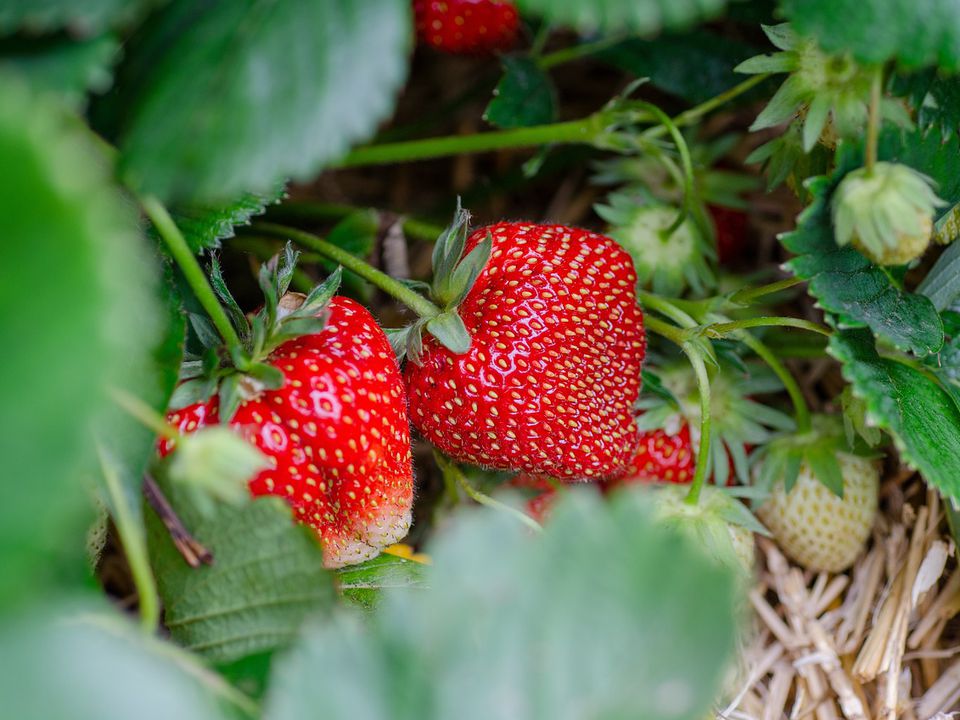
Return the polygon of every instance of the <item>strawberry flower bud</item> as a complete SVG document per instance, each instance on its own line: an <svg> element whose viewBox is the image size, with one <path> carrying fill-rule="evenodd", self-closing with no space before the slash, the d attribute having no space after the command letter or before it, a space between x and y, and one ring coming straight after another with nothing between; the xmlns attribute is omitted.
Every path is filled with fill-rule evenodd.
<svg viewBox="0 0 960 720"><path fill-rule="evenodd" d="M928 247L931 237L935 208L944 204L931 187L931 179L903 164L879 162L872 169L862 168L849 173L840 184L834 197L832 210L836 241L841 246L851 244L870 259L881 265L900 265L908 263L922 255Z"/></svg>

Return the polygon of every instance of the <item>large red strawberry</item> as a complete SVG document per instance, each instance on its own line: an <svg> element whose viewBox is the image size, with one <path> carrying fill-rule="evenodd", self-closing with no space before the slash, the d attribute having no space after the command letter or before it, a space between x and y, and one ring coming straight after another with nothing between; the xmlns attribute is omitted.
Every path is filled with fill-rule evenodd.
<svg viewBox="0 0 960 720"><path fill-rule="evenodd" d="M635 297L636 276L629 255L610 238L584 230L555 225L503 222L476 231L452 253L442 249L434 254L449 271L448 257L471 259L474 250L486 246L490 256L457 301L456 311L470 340L459 355L427 335L418 358L406 366L411 419L423 436L455 460L492 468L522 470L567 481L606 477L626 466L638 446L633 407L638 398L645 340L642 314ZM434 279L435 297L449 284L446 271Z"/></svg>
<svg viewBox="0 0 960 720"><path fill-rule="evenodd" d="M420 40L438 50L449 53L482 54L508 49L515 43L519 29L519 15L513 3L506 0L415 0L413 4L417 34Z"/></svg>
<svg viewBox="0 0 960 720"><path fill-rule="evenodd" d="M324 563L332 568L364 561L405 536L410 526L413 484L409 430L404 389L397 363L385 334L365 308L351 300L339 297L321 303L309 298L304 306L310 316L290 316L293 322L311 321L316 314L326 318L322 329L279 342L263 359L263 364L282 372L282 380L272 390L248 375L239 382L240 397L224 400L224 385L210 398L170 412L167 419L185 434L221 420L220 411L225 402L236 407L227 421L265 454L271 466L249 480L251 494L282 496L292 507L297 518L314 529L322 539ZM273 319L284 338L284 309ZM173 449L171 442L163 441L159 450L165 455Z"/></svg>

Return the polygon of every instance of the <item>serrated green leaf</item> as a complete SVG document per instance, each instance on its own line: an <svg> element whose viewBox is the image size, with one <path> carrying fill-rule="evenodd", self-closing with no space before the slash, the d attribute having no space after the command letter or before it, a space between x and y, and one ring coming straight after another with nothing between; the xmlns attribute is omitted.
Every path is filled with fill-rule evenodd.
<svg viewBox="0 0 960 720"><path fill-rule="evenodd" d="M78 41L72 41L60 37L0 42L0 70L18 72L35 88L57 94L73 107L83 109L87 91L104 92L112 83L112 66L118 57L119 41L111 33L98 36Z"/></svg>
<svg viewBox="0 0 960 720"><path fill-rule="evenodd" d="M89 34L110 27L118 27L130 21L152 6L160 5L164 0L85 0L81 3L74 0L6 0L0 7L0 34L7 34L17 30L26 30L34 33L68 28L76 34Z"/></svg>
<svg viewBox="0 0 960 720"><path fill-rule="evenodd" d="M628 39L599 54L598 58L629 72L636 77L648 77L653 85L693 104L701 103L722 93L743 80L734 73L733 67L760 51L756 47L703 29L696 29L686 33L674 34L654 39ZM747 93L737 101L756 99L763 90L757 90Z"/></svg>
<svg viewBox="0 0 960 720"><path fill-rule="evenodd" d="M504 75L494 90L493 97L485 110L484 120L499 128L516 128L550 123L556 119L557 109L556 90L548 73L541 68L534 59L526 56L508 56L503 58Z"/></svg>
<svg viewBox="0 0 960 720"><path fill-rule="evenodd" d="M839 328L853 328L867 325L877 334L899 347L921 356L936 352L944 342L940 317L927 297L903 291L889 273L874 265L852 247L838 247L834 239L834 230L831 219L830 201L836 187L854 162L849 160L828 178L819 178L808 186L813 198L812 203L800 216L797 229L781 238L783 245L798 256L786 265L796 276L809 280L809 292L829 314L828 318Z"/></svg>
<svg viewBox="0 0 960 720"><path fill-rule="evenodd" d="M802 35L811 36L826 50L832 52L849 51L861 62L880 63L895 59L903 66L914 68L936 65L948 70L960 70L960 4L955 0L783 0L781 6L794 29Z"/></svg>
<svg viewBox="0 0 960 720"><path fill-rule="evenodd" d="M261 214L271 205L278 203L285 195L284 183L278 183L275 187L261 193L246 192L240 195L233 201L216 205L175 207L172 212L174 219L194 253L199 253L207 249L220 247L222 240L236 236L236 226L248 225L253 217Z"/></svg>
<svg viewBox="0 0 960 720"><path fill-rule="evenodd" d="M703 717L717 689L735 638L734 604L737 593L732 570L720 566L680 531L651 521L650 493L621 493L606 505L595 493L570 490L558 504L543 535L531 536L512 516L483 510L460 518L432 547L433 566L427 571L430 589L420 593L388 593L369 624L361 625L353 615L338 614L332 623L311 626L293 652L277 664L264 712L265 720L291 720L309 715L335 720L362 717L404 720L518 718L595 718L693 719Z"/></svg>
<svg viewBox="0 0 960 720"><path fill-rule="evenodd" d="M664 29L683 29L699 21L711 19L720 15L726 4L725 0L691 0L687 3L674 0L593 0L587 3L580 0L517 0L517 4L522 11L541 16L550 23L570 26L585 32L620 32L629 31L644 35L653 35Z"/></svg>
<svg viewBox="0 0 960 720"><path fill-rule="evenodd" d="M881 357L876 350L869 332L860 330L839 333L830 340L830 353L842 363L844 378L852 384L853 392L866 403L869 422L893 434L902 459L919 470L927 481L951 497L960 497L960 409L938 382L929 374L895 359Z"/></svg>
<svg viewBox="0 0 960 720"><path fill-rule="evenodd" d="M195 539L214 554L213 565L192 569L176 550L165 527L151 510L147 515L150 552L164 606L165 624L178 644L214 662L229 662L249 654L280 648L290 643L306 618L329 607L335 598L331 575L324 570L319 543L306 528L294 524L289 510L279 498L260 498L239 508L218 505L213 515L205 518L193 507L182 490L165 486L169 500Z"/></svg>
<svg viewBox="0 0 960 720"><path fill-rule="evenodd" d="M198 5L190 0L178 0L150 23L143 37L129 47L129 66L111 106L120 114L118 144L122 152L121 170L128 181L165 199L187 199L193 202L218 201L249 191L264 192L286 177L306 179L347 152L352 145L369 137L393 108L394 96L405 78L411 37L410 8L406 0L367 0L364 4L342 0L307 0L296 3L280 3L269 0L220 1Z"/></svg>
<svg viewBox="0 0 960 720"><path fill-rule="evenodd" d="M0 606L28 597L42 586L86 582L80 530L93 513L85 483L96 476L93 431L106 429L118 412L108 393L108 384L123 387L151 386L155 379L148 375L149 354L161 336L161 311L155 296L157 271L128 201L112 183L107 161L81 122L51 98L37 96L20 79L4 76L0 80L0 212L5 219L3 240L0 244L0 340L5 348L0 388L4 400L0 407L5 477L11 478L0 512L0 562L6 569L0 578Z"/></svg>
<svg viewBox="0 0 960 720"><path fill-rule="evenodd" d="M370 611L377 607L386 593L393 593L403 590L426 590L429 567L420 562L382 552L378 557L358 565L348 567L337 571L337 586L343 598L349 603Z"/></svg>
<svg viewBox="0 0 960 720"><path fill-rule="evenodd" d="M218 700L238 695L222 679L176 648L138 633L123 619L97 603L65 601L57 605L50 604L33 609L29 615L10 617L0 628L0 693L4 697L5 715L19 720L128 720L135 717L141 720L225 720L229 716L221 710Z"/></svg>

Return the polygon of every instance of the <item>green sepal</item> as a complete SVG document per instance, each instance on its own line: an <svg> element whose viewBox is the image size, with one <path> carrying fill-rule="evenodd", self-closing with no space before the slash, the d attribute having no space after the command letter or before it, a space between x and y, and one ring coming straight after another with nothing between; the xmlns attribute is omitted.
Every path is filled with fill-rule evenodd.
<svg viewBox="0 0 960 720"><path fill-rule="evenodd" d="M423 347L422 342L422 330L427 321L421 319L403 328L384 330L399 363L406 358L420 366Z"/></svg>
<svg viewBox="0 0 960 720"><path fill-rule="evenodd" d="M241 387L242 375L238 374L231 374L221 380L219 387L219 411L218 409L219 420L221 424L229 424L243 400L243 391Z"/></svg>
<svg viewBox="0 0 960 720"><path fill-rule="evenodd" d="M274 390L283 387L285 381L285 377L282 371L278 368L267 363L259 362L250 364L245 374L255 379L267 389Z"/></svg>
<svg viewBox="0 0 960 720"><path fill-rule="evenodd" d="M469 231L470 213L461 206L458 196L457 205L452 222L441 234L434 246L432 257L432 263L434 278L434 291L438 287L437 283L447 282L461 258L466 245L466 241Z"/></svg>
<svg viewBox="0 0 960 720"><path fill-rule="evenodd" d="M338 266L323 282L313 288L304 301L300 308L288 315L286 319L313 316L321 312L329 303L339 288L342 280L343 271L342 266Z"/></svg>
<svg viewBox="0 0 960 720"><path fill-rule="evenodd" d="M185 359L180 366L178 374L178 381L181 382L202 376L205 370L204 360L198 359L187 360Z"/></svg>
<svg viewBox="0 0 960 720"><path fill-rule="evenodd" d="M212 287L227 312L233 326L244 341L250 333L249 322L230 291L222 274L222 266L216 253L212 253L210 261L208 273Z"/></svg>
<svg viewBox="0 0 960 720"><path fill-rule="evenodd" d="M472 287L477 278L489 259L492 249L492 236L488 233L486 237L478 243L476 247L460 261L449 278L440 277L435 280L434 289L434 297L442 307L449 308L456 307L463 299Z"/></svg>
<svg viewBox="0 0 960 720"><path fill-rule="evenodd" d="M673 394L663 383L659 375L652 370L644 368L641 373L643 391L677 407L678 403ZM640 398L635 406L639 408Z"/></svg>
<svg viewBox="0 0 960 720"><path fill-rule="evenodd" d="M441 344L455 354L464 354L470 350L472 339L461 318L455 311L451 310L443 313L427 321L426 328Z"/></svg>
<svg viewBox="0 0 960 720"><path fill-rule="evenodd" d="M222 344L222 340L211 320L205 315L199 313L189 312L188 317L189 324L200 344L205 348L217 348Z"/></svg>
<svg viewBox="0 0 960 720"><path fill-rule="evenodd" d="M199 402L204 402L210 398L216 389L217 383L216 378L208 377L198 377L181 382L175 389L168 404L168 409L177 410Z"/></svg>

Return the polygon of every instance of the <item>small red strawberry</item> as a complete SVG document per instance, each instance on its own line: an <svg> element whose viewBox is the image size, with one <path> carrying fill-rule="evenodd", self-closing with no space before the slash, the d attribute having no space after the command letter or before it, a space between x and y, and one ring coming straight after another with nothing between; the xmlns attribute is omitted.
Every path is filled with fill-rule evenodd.
<svg viewBox="0 0 960 720"><path fill-rule="evenodd" d="M708 205L707 209L714 223L718 259L721 265L729 266L742 258L746 246L748 229L748 215L741 210L715 205Z"/></svg>
<svg viewBox="0 0 960 720"><path fill-rule="evenodd" d="M516 41L519 30L519 14L513 3L506 0L414 0L413 4L417 36L421 41L440 51L459 54L487 54L510 48Z"/></svg>
<svg viewBox="0 0 960 720"><path fill-rule="evenodd" d="M636 276L629 255L609 237L558 225L504 222L475 231L454 253L436 250L435 257L449 269L448 256L464 258L455 274L481 244L488 248L489 258L474 275L475 281L457 292L456 312L470 340L458 355L429 336L423 338L422 353L405 368L412 422L426 438L455 460L491 468L519 470L569 481L605 477L621 469L632 457L638 443L633 408L638 398L645 341L642 313L635 297ZM434 280L435 294L447 284L445 271Z"/></svg>
<svg viewBox="0 0 960 720"><path fill-rule="evenodd" d="M383 331L364 307L347 298L306 298L301 311L290 314L291 323L284 325L284 305L292 295L283 295L273 323L281 340L289 335L295 323L313 325L307 333L283 340L262 356L262 363L282 375L270 388L249 375L229 374L212 397L168 413L168 421L185 434L220 421L224 404L236 407L227 411L228 423L264 453L270 465L248 481L253 496L272 495L283 497L292 507L297 518L314 529L323 541L324 564L332 568L360 562L378 554L381 549L405 537L410 526L413 484L409 429L403 383L392 349ZM164 440L159 447L162 456L173 450L173 444ZM312 318L326 317L322 329Z"/></svg>
<svg viewBox="0 0 960 720"><path fill-rule="evenodd" d="M541 524L547 520L554 504L558 498L558 494L555 484L545 477L531 475L527 473L519 473L507 484L511 488L515 488L525 493L527 497L526 506L527 513Z"/></svg>

